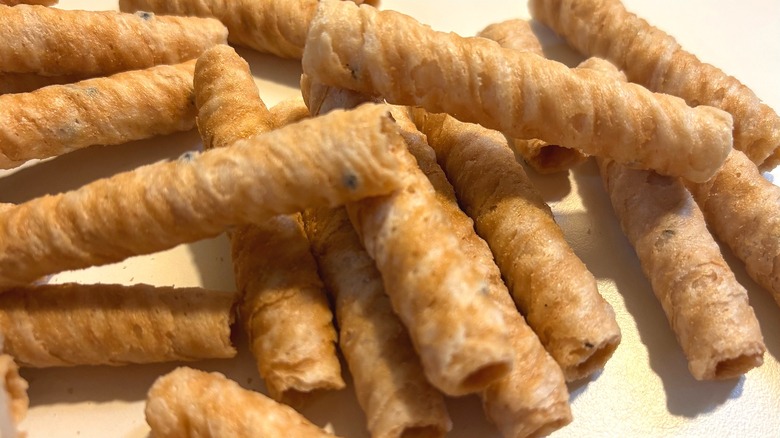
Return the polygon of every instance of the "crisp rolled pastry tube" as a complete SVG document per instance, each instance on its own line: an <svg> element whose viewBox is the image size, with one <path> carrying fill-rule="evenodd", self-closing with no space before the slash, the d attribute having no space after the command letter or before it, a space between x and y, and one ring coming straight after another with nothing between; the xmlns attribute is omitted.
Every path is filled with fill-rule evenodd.
<svg viewBox="0 0 780 438"><path fill-rule="evenodd" d="M741 150L756 164L771 168L780 163L780 118L774 110L762 102L755 93L735 78L728 75L715 66L702 62L694 55L684 50L672 36L652 26L648 22L627 10L619 0L530 0L529 8L534 18L549 26L575 48L588 55L607 59L625 72L629 80L643 85L654 91L680 96L691 105L708 105L720 108L732 114L734 121L734 148Z"/></svg>
<svg viewBox="0 0 780 438"><path fill-rule="evenodd" d="M230 341L230 326L234 319L235 294L194 288L156 287L142 284L133 286L63 284L22 287L0 294L0 329L4 333L6 352L14 356L22 367L44 367L86 365L119 365L213 358L227 358L235 356L236 352Z"/></svg>
<svg viewBox="0 0 780 438"><path fill-rule="evenodd" d="M315 12L317 0L265 0L261 1L247 0L119 0L120 10L127 12L147 11L163 14L205 17L213 17L221 21L229 30L228 39L231 43L287 58L301 59L309 24Z"/></svg>
<svg viewBox="0 0 780 438"><path fill-rule="evenodd" d="M431 386L425 378L419 358L414 349L404 326L393 311L390 301L384 290L381 276L374 262L363 248L344 208L317 208L304 211L304 222L323 280L334 298L340 335L340 346L351 372L356 396L366 416L368 429L373 438L397 438L413 436L443 437L452 427L441 393Z"/></svg>
<svg viewBox="0 0 780 438"><path fill-rule="evenodd" d="M274 126L277 128L285 126L292 123L296 123L309 117L310 113L303 100L299 97L287 99L282 101L273 106L270 110Z"/></svg>
<svg viewBox="0 0 780 438"><path fill-rule="evenodd" d="M515 161L503 135L477 125L461 123L451 117L427 116L418 112L420 124L436 154L437 158L455 189L462 207L474 219L477 232L486 240L519 308L546 348L562 368L568 381L581 379L601 369L619 344L621 337L612 307L600 296L595 279L567 243L550 210L527 177L521 165Z"/></svg>
<svg viewBox="0 0 780 438"><path fill-rule="evenodd" d="M534 138L579 149L588 154L608 157L620 162L699 182L707 180L723 162L731 147L732 118L727 112L705 106L691 108L680 98L650 92L642 86L604 79L602 75L582 69L572 70L564 65L535 55L502 48L496 43L483 38L463 38L455 34L437 32L402 14L334 0L323 0L310 27L303 58L303 72L325 84L383 96L391 103L421 106L433 113L447 112L462 121L478 123L513 137ZM561 99L561 95L578 97L574 99Z"/></svg>
<svg viewBox="0 0 780 438"><path fill-rule="evenodd" d="M536 139L528 139L512 138L508 140L511 148L517 153L535 170L540 173L552 173L566 171L571 167L584 161L587 157L580 150L552 144ZM531 28L530 24L527 20L513 19L489 25L476 35L495 41L502 47L535 54L544 57L544 53L541 44Z"/></svg>
<svg viewBox="0 0 780 438"><path fill-rule="evenodd" d="M0 40L0 72L35 73L47 76L73 75L94 76L111 74L128 70L147 68L160 64L175 64L196 58L206 49L214 45L226 42L227 30L218 20L192 17L157 16L148 13L130 14L111 11L74 11L35 6L20 5L14 7L0 6L0 20L3 30ZM32 41L28 35L36 35Z"/></svg>
<svg viewBox="0 0 780 438"><path fill-rule="evenodd" d="M29 405L29 398L27 393L28 383L18 374L18 367L11 356L6 354L0 354L0 436L4 438L14 438L25 435L17 431L17 425L25 418ZM0 335L0 353L2 352L2 335Z"/></svg>
<svg viewBox="0 0 780 438"><path fill-rule="evenodd" d="M148 392L144 415L154 437L161 438L199 437L206 438L238 438L261 437L317 438L333 437L307 420L300 414L288 406L278 403L258 392L243 389L235 382L216 372L208 373L184 367L180 367L156 380Z"/></svg>
<svg viewBox="0 0 780 438"><path fill-rule="evenodd" d="M71 192L34 199L0 213L0 290L30 282L46 274L119 261L133 255L146 254L219 234L229 225L258 222L279 214L290 213L317 206L332 206L390 192L402 185L408 159L404 158L405 146L385 108L377 105L366 105L351 111L340 111L237 142L230 148L213 149L196 155L191 159L157 163L93 182Z"/></svg>
<svg viewBox="0 0 780 438"><path fill-rule="evenodd" d="M46 86L76 82L87 78L76 75L50 76L43 76L31 73L6 73L0 72L0 94L23 93L29 92Z"/></svg>
<svg viewBox="0 0 780 438"><path fill-rule="evenodd" d="M780 188L765 179L751 160L742 152L734 150L730 154L723 166L713 178L703 184L689 184L688 187L702 210L709 226L715 235L729 246L732 250L745 264L748 274L758 283L771 292L776 302L780 305L780 209Z"/></svg>
<svg viewBox="0 0 780 438"><path fill-rule="evenodd" d="M192 85L195 60L175 65L161 65L147 69L118 73L110 77L90 79L73 84L50 86L28 93L0 95L0 150L10 161L21 162L35 158L48 158L93 145L112 145L191 129L195 122L195 110Z"/></svg>

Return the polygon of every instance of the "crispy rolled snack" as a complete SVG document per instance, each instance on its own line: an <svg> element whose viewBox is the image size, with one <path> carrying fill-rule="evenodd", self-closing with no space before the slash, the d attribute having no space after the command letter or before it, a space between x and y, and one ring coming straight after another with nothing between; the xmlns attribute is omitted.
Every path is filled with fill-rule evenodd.
<svg viewBox="0 0 780 438"><path fill-rule="evenodd" d="M18 367L11 356L6 354L0 354L0 437L7 438L14 438L25 435L18 432L17 425L23 420L26 415L29 404L29 400L27 392L28 385L26 380L21 377L18 372ZM0 334L0 353L2 350L2 337Z"/></svg>
<svg viewBox="0 0 780 438"><path fill-rule="evenodd" d="M307 420L292 408L276 402L260 393L241 388L237 383L216 372L208 373L184 367L180 367L156 380L148 392L145 410L146 420L152 430L153 437L162 438L198 437L209 438L289 437L294 438L333 437Z"/></svg>
<svg viewBox="0 0 780 438"><path fill-rule="evenodd" d="M135 286L63 284L22 287L0 294L0 330L5 336L6 353L13 355L22 367L43 367L86 365L118 365L212 358L227 358L235 356L236 352L230 341L230 326L234 319L235 294L194 288L175 288L140 285Z"/></svg>
<svg viewBox="0 0 780 438"><path fill-rule="evenodd" d="M477 125L461 123L450 117L421 115L419 121L445 172L454 186L462 207L474 219L477 231L487 242L519 308L546 348L562 368L568 381L581 379L601 369L619 344L621 337L612 307L599 295L595 279L567 243L550 210L527 177L521 165L515 161L503 135Z"/></svg>
<svg viewBox="0 0 780 438"><path fill-rule="evenodd" d="M636 82L658 92L680 96L691 105L709 105L720 108L732 114L734 122L734 147L746 153L754 163L770 168L775 167L780 159L780 117L757 97L754 92L733 77L727 75L717 67L702 62L694 55L684 50L673 37L654 27L634 14L627 11L619 0L530 0L529 7L533 17L550 27L565 38L573 47L590 56L598 56L609 60L626 73L629 81Z"/></svg>
<svg viewBox="0 0 780 438"><path fill-rule="evenodd" d="M129 256L154 252L221 233L228 225L258 222L279 214L290 213L317 206L335 206L345 202L388 193L402 185L408 160L404 158L405 146L385 108L378 105L366 105L348 112L341 111L313 120L308 120L236 143L232 147L210 150L186 160L157 163L91 183L73 191L35 199L0 213L0 290L27 283L47 274L123 260Z"/></svg>
<svg viewBox="0 0 780 438"><path fill-rule="evenodd" d="M324 84L380 95L392 103L422 106L433 113L446 112L463 121L476 122L514 137L539 139L580 149L587 154L609 157L619 162L697 181L706 181L723 162L731 147L732 120L728 113L708 106L690 108L681 98L651 93L641 86L613 81L588 70L572 70L564 65L535 55L502 48L496 43L483 38L463 38L455 34L437 32L402 14L334 0L320 2L309 32L303 59L303 71ZM574 99L560 99L561 95L578 96Z"/></svg>
<svg viewBox="0 0 780 438"><path fill-rule="evenodd" d="M246 0L119 0L120 10L127 12L147 11L163 14L205 17L214 17L221 21L229 30L228 39L231 43L287 58L301 59L309 24L315 12L317 0L266 0L260 1Z"/></svg>
<svg viewBox="0 0 780 438"><path fill-rule="evenodd" d="M548 143L537 139L527 139L513 138L508 140L510 146L517 153L536 171L545 174L566 171L571 167L582 162L586 159L586 155L579 150ZM491 24L481 31L477 35L497 42L502 47L535 54L544 57L543 49L538 39L532 30L529 21L520 19L513 19L502 22Z"/></svg>
<svg viewBox="0 0 780 438"><path fill-rule="evenodd" d="M30 73L4 73L0 72L0 94L23 93L29 92L46 86L53 85L71 83L86 79L81 76L70 75L58 76L46 76Z"/></svg>
<svg viewBox="0 0 780 438"><path fill-rule="evenodd" d="M748 274L758 283L772 293L776 302L780 305L780 212L777 207L780 203L780 188L765 179L754 164L744 153L735 150L731 152L723 166L707 183L687 185L703 212L707 223L715 235L729 246L732 250L745 264Z"/></svg>
<svg viewBox="0 0 780 438"><path fill-rule="evenodd" d="M385 289L396 313L410 332L410 337L420 357L426 377L433 385L446 394L458 395L479 391L511 371L513 356L502 310L485 295L488 285L479 268L470 263L457 238L450 229L451 223L446 212L437 201L433 187L417 166L413 156L406 153L403 187L389 195L370 198L347 205L348 214L364 246L375 262L382 275ZM329 98L320 104L312 97L318 95L310 90L303 93L308 104L324 113L332 109L332 102L346 101L356 103L361 99L353 93L347 96ZM323 96L343 91L336 90Z"/></svg>
<svg viewBox="0 0 780 438"><path fill-rule="evenodd" d="M250 346L269 393L274 399L288 403L302 403L306 394L319 390L341 389L345 386L335 349L336 333L332 323L333 317L298 213L274 217L256 224L238 227L230 233L233 264L237 287L242 296L240 310L242 325L249 335ZM208 50L199 58L195 75L195 93L198 110L198 126L206 148L229 146L237 141L274 128L276 122L261 99L246 62L230 46L218 46ZM286 107L281 107L279 112L289 113Z"/></svg>
<svg viewBox="0 0 780 438"><path fill-rule="evenodd" d="M288 99L279 102L270 109L271 115L273 119L273 123L276 128L282 127L292 123L296 123L309 117L310 113L303 100L299 97Z"/></svg>
<svg viewBox="0 0 780 438"><path fill-rule="evenodd" d="M174 64L196 58L206 49L214 45L226 42L227 30L218 20L190 17L165 17L147 13L129 14L110 11L75 11L24 5L9 7L0 5L0 25L4 31L0 35L0 72L35 73L46 76L74 75L91 76L106 75L128 70L148 68L160 64Z"/></svg>
<svg viewBox="0 0 780 438"><path fill-rule="evenodd" d="M195 122L195 108L192 95L195 60L175 65L164 65L116 74L110 77L85 80L74 84L50 86L28 93L0 95L0 150L10 161L21 162L35 158L44 158L61 155L68 152L93 145L112 145L191 129Z"/></svg>
<svg viewBox="0 0 780 438"><path fill-rule="evenodd" d="M375 263L366 252L352 226L344 208L331 209L321 208L307 210L304 214L304 224L324 282L334 297L340 334L340 346L350 369L357 398L366 416L368 429L373 438L398 438L412 436L442 437L453 427L441 394L425 380L419 357L414 350L405 328L393 311L389 298L384 291L381 274L377 271Z"/></svg>

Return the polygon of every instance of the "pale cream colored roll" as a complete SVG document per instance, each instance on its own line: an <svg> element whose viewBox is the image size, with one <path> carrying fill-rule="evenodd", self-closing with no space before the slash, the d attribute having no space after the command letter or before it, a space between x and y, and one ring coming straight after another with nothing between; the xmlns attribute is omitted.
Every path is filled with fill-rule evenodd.
<svg viewBox="0 0 780 438"><path fill-rule="evenodd" d="M231 43L287 58L301 58L309 24L315 11L318 0L133 0L119 0L120 10L127 12L147 11L163 14L208 17L213 17L221 21L229 30L228 39Z"/></svg>
<svg viewBox="0 0 780 438"><path fill-rule="evenodd" d="M548 143L537 139L527 139L513 138L508 141L510 146L517 153L535 170L540 173L552 173L564 171L585 160L586 156L579 150ZM491 24L476 35L498 42L501 47L531 53L545 57L541 44L531 28L530 24L527 20L513 19L502 22Z"/></svg>
<svg viewBox="0 0 780 438"><path fill-rule="evenodd" d="M588 70L572 70L564 65L535 55L502 48L496 43L483 38L463 38L453 33L437 32L402 14L334 0L322 0L311 25L303 58L303 72L324 84L380 95L392 103L421 106L434 113L446 112L463 121L476 122L514 137L534 138L579 149L588 154L609 157L619 162L697 181L704 181L713 175L731 149L732 120L728 113L708 106L691 108L680 98L650 92L642 86L607 79ZM576 96L576 99L561 99L561 96Z"/></svg>
<svg viewBox="0 0 780 438"><path fill-rule="evenodd" d="M0 20L3 30L0 48L0 72L35 73L47 76L74 75L94 76L111 74L122 71L146 68L161 64L174 64L196 58L206 49L214 45L226 42L227 30L218 20L190 17L165 17L147 13L129 14L110 11L90 11L64 10L39 6L18 5L14 7L0 6ZM35 39L31 42L30 35L35 35Z"/></svg>
<svg viewBox="0 0 780 438"><path fill-rule="evenodd" d="M575 48L588 55L606 58L626 72L628 80L641 84L654 91L680 96L691 105L712 105L731 113L734 119L734 147L746 153L755 164L770 168L774 167L780 158L780 117L745 85L716 67L702 62L694 55L684 50L672 36L652 26L648 22L627 10L619 0L530 0L529 8L534 18L549 26Z"/></svg>
<svg viewBox="0 0 780 438"><path fill-rule="evenodd" d="M731 249L745 264L748 274L758 283L771 292L775 300L780 304L780 209L780 188L765 179L754 164L744 153L735 150L731 152L723 166L714 177L705 183L687 185L704 213L707 223L717 237L727 244Z"/></svg>
<svg viewBox="0 0 780 438"><path fill-rule="evenodd" d="M21 421L25 418L29 404L29 398L27 393L28 385L27 381L18 374L18 367L11 356L6 354L0 354L0 433L0 437L7 438L25 437L25 434L18 431L17 427ZM0 353L2 352L2 335L0 335Z"/></svg>
<svg viewBox="0 0 780 438"><path fill-rule="evenodd" d="M46 86L53 85L71 83L87 78L75 75L53 76L44 76L32 73L6 73L0 72L0 94L23 93L29 92Z"/></svg>
<svg viewBox="0 0 780 438"><path fill-rule="evenodd" d="M322 208L307 210L304 214L304 224L324 282L334 297L340 336L340 346L349 367L358 401L366 416L368 429L373 438L397 438L413 436L442 437L453 427L441 393L431 386L425 378L420 362L405 328L393 311L390 301L384 290L381 276L374 262L366 252L352 226L344 208L333 209Z"/></svg>
<svg viewBox="0 0 780 438"><path fill-rule="evenodd" d="M23 287L0 294L0 330L5 336L5 350L23 366L38 367L85 365L119 365L213 358L227 358L235 356L236 352L230 341L230 326L234 319L235 294L194 288L175 288L138 285L133 286L62 284Z"/></svg>
<svg viewBox="0 0 780 438"><path fill-rule="evenodd" d="M93 145L113 145L191 129L195 122L195 107L193 99L193 75L195 59L181 64L156 66L145 70L137 70L115 74L111 77L90 79L73 84L50 86L28 93L0 95L0 151L10 160L20 162L35 158L48 158Z"/></svg>
<svg viewBox="0 0 780 438"><path fill-rule="evenodd" d="M300 414L288 406L278 403L258 392L243 389L235 382L216 372L209 373L184 367L180 367L156 380L148 392L145 409L146 420L156 438L171 438L192 437L215 438L283 437L296 438L333 437L307 420Z"/></svg>
<svg viewBox="0 0 780 438"><path fill-rule="evenodd" d="M340 111L237 142L232 147L216 149L197 154L189 160L157 163L93 182L70 192L35 199L0 213L0 290L32 281L42 276L64 270L116 262L133 255L155 252L183 243L217 235L229 225L258 222L279 214L290 213L317 206L335 206L345 202L388 193L403 185L408 162L403 141L385 108L378 105L366 105L351 111Z"/></svg>
<svg viewBox="0 0 780 438"><path fill-rule="evenodd" d="M503 134L474 125L461 123L450 117L422 115L420 124L436 154L437 158L455 189L462 207L474 219L477 231L487 242L519 308L546 348L562 368L569 381L583 378L603 368L622 338L611 306L601 297L594 277L567 243L550 210L526 175L521 165L515 161Z"/></svg>

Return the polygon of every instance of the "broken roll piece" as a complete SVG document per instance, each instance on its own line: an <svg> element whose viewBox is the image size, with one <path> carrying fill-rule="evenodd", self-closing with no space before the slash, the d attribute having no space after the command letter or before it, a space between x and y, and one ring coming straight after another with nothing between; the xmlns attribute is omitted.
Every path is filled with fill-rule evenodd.
<svg viewBox="0 0 780 438"><path fill-rule="evenodd" d="M21 366L44 367L86 365L118 365L213 358L227 358L235 356L236 352L230 341L230 326L234 319L235 294L194 288L139 286L62 284L22 287L0 294L0 332L4 333L6 352L14 356Z"/></svg>
<svg viewBox="0 0 780 438"><path fill-rule="evenodd" d="M156 380L148 392L144 414L155 438L199 437L212 438L288 437L293 438L324 438L333 436L311 423L300 414L288 406L278 403L258 392L243 389L235 382L216 372L208 373L184 367L180 367Z"/></svg>
<svg viewBox="0 0 780 438"><path fill-rule="evenodd" d="M390 103L421 106L433 113L447 112L462 121L475 122L513 137L534 138L579 149L588 154L608 157L619 162L699 182L708 180L724 161L732 145L732 119L730 114L712 107L702 106L691 108L680 98L651 92L639 85L623 83L584 69L570 69L565 65L530 54L502 48L495 42L482 38L464 38L452 33L437 32L402 14L335 0L322 0L311 24L303 57L303 72L325 84L383 96Z"/></svg>
<svg viewBox="0 0 780 438"><path fill-rule="evenodd" d="M17 427L27 414L27 410L29 406L29 398L27 392L28 384L26 380L19 375L18 367L11 356L6 354L0 354L0 437L5 438L25 437L17 429ZM2 352L2 334L0 334L0 352Z"/></svg>
<svg viewBox="0 0 780 438"><path fill-rule="evenodd" d="M155 66L148 69L119 73L109 77L90 79L72 84L48 86L29 93L0 95L0 152L14 163L5 163L6 168L36 158L48 158L93 145L113 145L191 129L195 122L195 108L192 96L195 60L180 64Z"/></svg>

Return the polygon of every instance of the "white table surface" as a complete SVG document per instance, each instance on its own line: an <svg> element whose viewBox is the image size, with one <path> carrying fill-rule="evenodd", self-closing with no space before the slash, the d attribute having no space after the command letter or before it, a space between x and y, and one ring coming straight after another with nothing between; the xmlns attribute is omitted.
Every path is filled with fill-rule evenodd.
<svg viewBox="0 0 780 438"><path fill-rule="evenodd" d="M570 386L574 422L553 436L675 437L714 436L753 437L780 436L780 310L769 294L749 279L740 263L726 251L726 258L747 290L764 333L767 349L764 365L741 378L722 382L696 382L688 373L686 362L629 244L620 231L593 164L579 166L568 175L532 176L552 208L570 243L597 278L601 292L615 309L624 340L602 373L587 381ZM776 81L780 70L780 2L773 0L625 0L627 7L673 35L686 49L743 81L773 108L780 110L780 87ZM30 383L31 410L22 427L31 437L143 437L149 433L142 414L146 390L157 376L174 368L176 363L116 368L90 367L22 371ZM0 172L0 201L18 203L39 195L73 189L87 182L154 161L173 158L186 151L201 148L195 131L118 146L87 149L11 172ZM199 285L220 290L235 289L226 238L221 237L104 267L56 275L51 281L111 282L185 286ZM516 17L529 17L524 1L383 0L383 8L403 11L438 29L472 35L490 23ZM363 416L350 389L316 399L303 413L312 421L348 438L368 437ZM299 64L240 49L252 66L263 98L269 105L298 94ZM479 402L474 396L448 401L454 426L451 437L499 437L498 431L484 420ZM206 370L219 370L248 388L264 390L242 338L238 359L200 362L191 365ZM551 56L571 64L579 58L551 33L541 33ZM63 0L60 8L116 9L116 2ZM780 170L765 176L780 182Z"/></svg>

